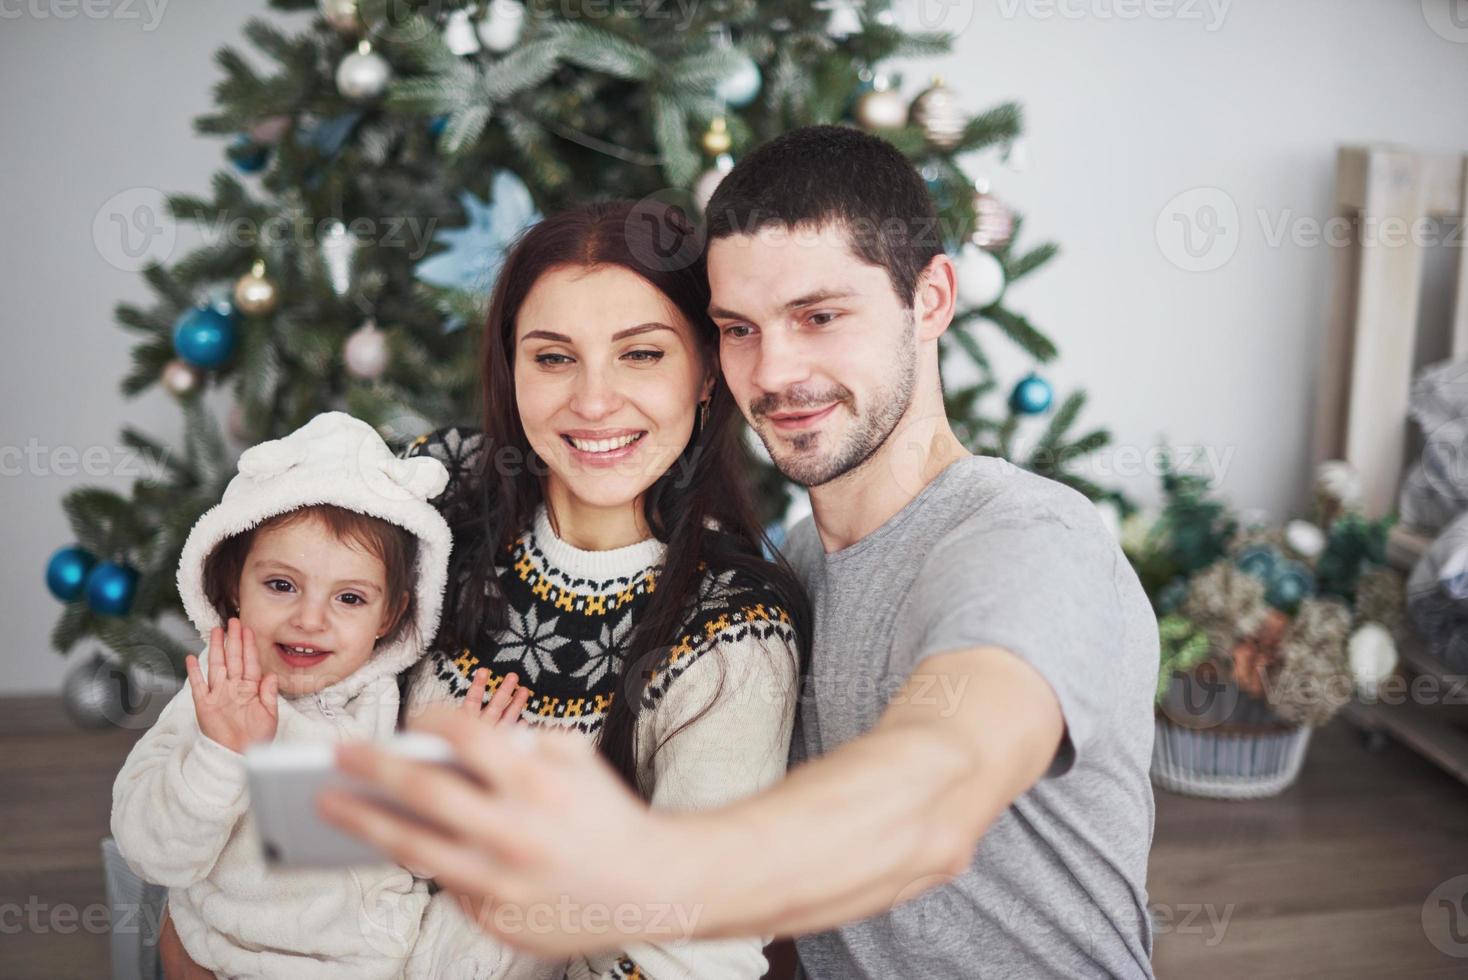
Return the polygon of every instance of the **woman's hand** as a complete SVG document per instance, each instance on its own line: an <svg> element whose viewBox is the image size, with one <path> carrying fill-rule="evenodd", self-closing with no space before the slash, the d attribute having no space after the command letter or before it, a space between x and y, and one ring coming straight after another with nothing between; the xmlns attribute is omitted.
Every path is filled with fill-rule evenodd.
<svg viewBox="0 0 1468 980"><path fill-rule="evenodd" d="M262 679L253 630L243 627L238 618L230 618L227 632L217 627L211 630L207 680L202 674L196 656L186 657L186 667L199 728L205 736L238 754L253 743L273 740L278 726L278 677L272 673Z"/></svg>
<svg viewBox="0 0 1468 980"><path fill-rule="evenodd" d="M518 676L513 673L508 674L498 687L488 703L484 704L484 695L488 684L489 670L481 667L474 673L470 688L462 702L461 709L466 715L492 727L511 726L518 722L531 693L528 688L518 687Z"/></svg>
<svg viewBox="0 0 1468 980"><path fill-rule="evenodd" d="M390 799L392 809L343 790L323 792L317 806L327 821L375 845L404 866L425 869L448 892L464 901L464 909L485 932L514 946L545 956L617 951L629 941L685 939L699 921L700 909L683 897L691 892L688 863L663 861L663 853L690 854L705 845L693 820L648 809L596 753L594 745L583 735L518 726L488 728L457 707L428 710L412 727L446 738L471 777L441 765L406 761L366 742L339 748L338 767Z"/></svg>

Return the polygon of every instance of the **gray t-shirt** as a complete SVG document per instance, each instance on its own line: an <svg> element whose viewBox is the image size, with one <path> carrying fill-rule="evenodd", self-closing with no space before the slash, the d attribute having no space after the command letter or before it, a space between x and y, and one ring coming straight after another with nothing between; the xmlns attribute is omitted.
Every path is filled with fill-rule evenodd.
<svg viewBox="0 0 1468 980"><path fill-rule="evenodd" d="M801 695L792 747L792 763L823 755L873 728L887 703L924 657L987 644L1008 649L1036 668L1056 692L1067 734L1048 775L1013 803L983 836L970 868L950 882L872 918L796 940L803 969L810 980L1096 977L1150 978L1152 940L1146 893L1146 871L1155 815L1149 777L1158 650L1157 623L1133 570L1090 502L1074 490L994 458L972 456L953 463L882 527L845 549L827 556L809 518L793 528L784 551L813 596L815 630L811 672ZM934 685L926 694L947 704L959 693Z"/></svg>

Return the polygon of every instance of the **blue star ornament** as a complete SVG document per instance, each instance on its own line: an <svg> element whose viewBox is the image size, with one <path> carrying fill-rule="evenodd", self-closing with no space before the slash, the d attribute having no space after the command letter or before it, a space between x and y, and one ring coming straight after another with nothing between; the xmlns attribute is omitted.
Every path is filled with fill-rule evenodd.
<svg viewBox="0 0 1468 980"><path fill-rule="evenodd" d="M460 192L459 199L469 220L464 227L437 231L433 241L446 248L418 262L415 277L431 286L485 294L491 289L501 267L506 248L521 231L541 218L524 183L512 173L502 170L493 177L491 192L492 204L482 201L469 191Z"/></svg>

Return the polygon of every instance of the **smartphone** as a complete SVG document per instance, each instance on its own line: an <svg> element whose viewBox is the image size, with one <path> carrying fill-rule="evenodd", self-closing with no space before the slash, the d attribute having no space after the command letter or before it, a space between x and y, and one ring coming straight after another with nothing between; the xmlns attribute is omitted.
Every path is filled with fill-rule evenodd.
<svg viewBox="0 0 1468 980"><path fill-rule="evenodd" d="M335 759L337 743L323 742L271 743L249 747L245 754L251 810L255 820L265 861L272 867L337 867L391 863L391 859L372 845L325 822L316 812L316 795L328 788L347 789L407 816L412 816L377 792L337 769ZM418 732L397 733L380 744L383 749L407 759L444 765L467 775L448 743L436 735Z"/></svg>

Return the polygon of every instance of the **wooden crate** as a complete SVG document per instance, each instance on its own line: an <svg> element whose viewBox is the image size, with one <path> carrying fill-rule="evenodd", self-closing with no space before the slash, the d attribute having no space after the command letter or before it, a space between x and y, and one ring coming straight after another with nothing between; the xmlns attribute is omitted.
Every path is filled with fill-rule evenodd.
<svg viewBox="0 0 1468 980"><path fill-rule="evenodd" d="M1411 429L1407 406L1417 346L1424 263L1423 241L1413 231L1427 218L1451 218L1468 225L1468 155L1424 153L1393 145L1343 146L1337 156L1336 217L1353 231L1351 242L1332 249L1332 292L1330 316L1316 394L1313 463L1342 458L1353 465L1362 480L1364 510L1373 518L1393 512L1408 459ZM1398 704L1351 704L1345 715L1364 730L1388 734L1468 782L1468 734L1463 726L1468 709L1448 704L1419 704L1410 699ZM1468 248L1459 240L1455 253L1455 292L1451 317L1448 356L1468 359ZM1430 677L1444 690L1452 690L1463 680L1432 658L1415 636L1404 642L1401 670L1405 678ZM1401 525L1392 528L1388 555L1393 566L1408 572L1432 541L1432 535Z"/></svg>

